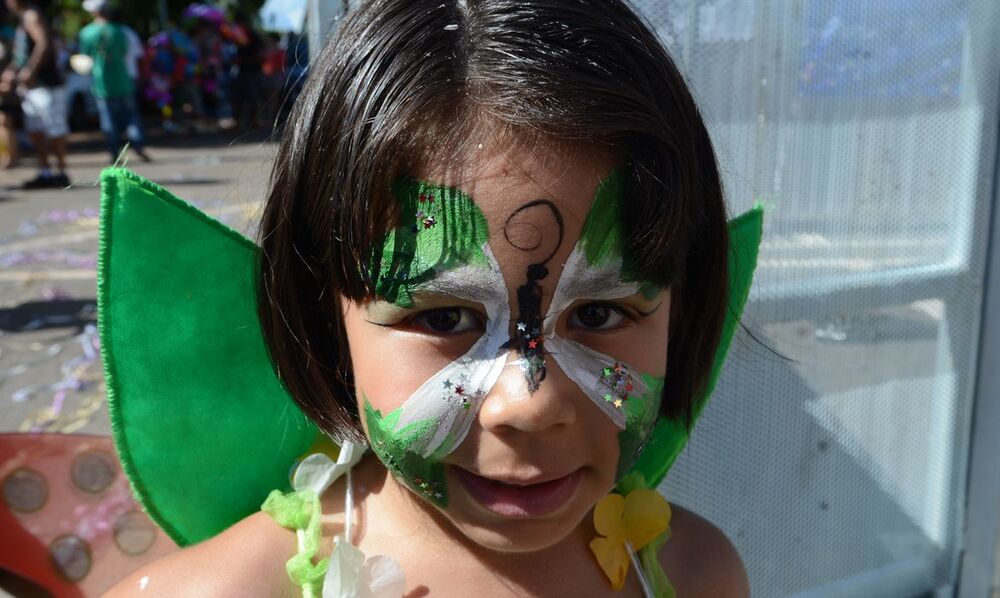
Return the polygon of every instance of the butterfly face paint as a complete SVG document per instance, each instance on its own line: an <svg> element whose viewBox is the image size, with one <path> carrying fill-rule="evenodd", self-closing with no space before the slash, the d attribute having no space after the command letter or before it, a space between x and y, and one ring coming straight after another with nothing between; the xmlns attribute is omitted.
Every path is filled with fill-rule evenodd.
<svg viewBox="0 0 1000 598"><path fill-rule="evenodd" d="M540 240L556 246L546 259L529 265L526 283L517 289L518 321L512 330L507 286L491 250L485 217L470 197L455 189L426 183L400 182L393 190L402 208L403 224L388 233L382 252L375 293L382 300L403 309L419 308L422 295L441 295L482 306L486 316L484 334L459 358L445 366L421 384L400 407L385 415L370 405L362 393L363 411L373 450L398 479L418 495L443 508L449 501L442 460L465 439L483 402L501 374L512 348L518 352L531 392L544 380L545 358L551 358L621 430L619 477L626 471L643 444L658 414L662 379L644 375L629 365L555 333L561 313L578 302L623 299L644 289L625 275L618 203L623 189L620 175L614 173L600 185L580 237L564 267L547 313L541 317L542 289L538 282L548 275L547 263L562 244L562 221L557 208L550 200L535 200L519 208L506 220L509 226L519 212L538 209L550 210L558 225L559 239ZM503 236L513 244L508 229Z"/></svg>

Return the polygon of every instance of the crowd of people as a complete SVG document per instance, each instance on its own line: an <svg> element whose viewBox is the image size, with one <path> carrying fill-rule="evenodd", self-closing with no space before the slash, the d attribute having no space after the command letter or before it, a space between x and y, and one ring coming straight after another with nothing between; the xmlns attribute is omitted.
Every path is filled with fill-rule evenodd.
<svg viewBox="0 0 1000 598"><path fill-rule="evenodd" d="M29 145L38 158L38 175L23 184L26 189L69 186L66 158L70 102L65 91L67 77L73 73L90 78L90 88L111 163L118 161L127 146L144 162L152 159L146 150L144 123L168 134L191 133L212 129L245 131L269 126L294 83L301 79L302 38L292 36L281 37L256 30L249 15L239 12L228 15L221 9L207 4L190 4L177 22L143 40L109 0L84 0L82 5L91 18L74 39L63 40L55 33L44 12L31 0L4 0L14 22L0 34L0 167L11 167L18 159L18 146Z"/></svg>

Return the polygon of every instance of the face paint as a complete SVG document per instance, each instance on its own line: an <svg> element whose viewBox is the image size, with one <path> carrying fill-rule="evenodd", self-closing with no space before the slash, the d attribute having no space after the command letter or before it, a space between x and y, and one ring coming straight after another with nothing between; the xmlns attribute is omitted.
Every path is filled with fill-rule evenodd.
<svg viewBox="0 0 1000 598"><path fill-rule="evenodd" d="M616 481L620 481L630 470L642 452L657 420L661 405L664 381L664 377L658 377L643 375L642 379L647 389L643 395L630 395L623 405L626 418L625 429L619 433L618 439L620 452L616 476Z"/></svg>
<svg viewBox="0 0 1000 598"><path fill-rule="evenodd" d="M412 288L433 279L440 272L463 266L491 267L490 260L487 256L488 228L484 215L470 198L456 189L403 179L394 184L393 193L401 208L400 226L388 232L381 251L378 277L376 281L376 295L401 307L412 307L411 293Z"/></svg>
<svg viewBox="0 0 1000 598"><path fill-rule="evenodd" d="M444 467L439 461L428 459L410 449L431 433L436 422L430 419L400 427L398 423L403 407L398 408L385 417L364 398L363 410L372 449L395 477L405 483L414 493L443 508L447 506L447 490L445 482Z"/></svg>
<svg viewBox="0 0 1000 598"><path fill-rule="evenodd" d="M536 244L528 246L519 245L511 239L510 232L514 220L520 213L533 208L547 208L551 212L558 227L558 235L551 252L542 262L531 264L527 269L527 282L517 289L518 311L518 319L513 337L504 347L515 346L521 357L521 364L530 394L537 391L546 374L544 355L544 338L541 333L542 325L542 289L539 282L548 276L547 263L557 252L563 241L564 226L561 214L553 202L542 199L526 203L508 217L504 230L505 239L513 246L524 251L532 251L542 246L544 240L539 238Z"/></svg>
<svg viewBox="0 0 1000 598"><path fill-rule="evenodd" d="M508 298L504 279L488 245L487 225L482 213L469 197L455 189L423 183L400 183L393 188L403 210L403 224L388 234L383 247L380 274L376 288L378 296L400 307L412 307L420 293L447 296L483 305L487 316L487 329L466 353L429 378L397 409L385 416L365 402L364 410L373 450L394 474L417 494L442 507L448 503L442 459L464 439L476 417L479 406L500 375L506 358L501 346L506 339L509 323Z"/></svg>
<svg viewBox="0 0 1000 598"><path fill-rule="evenodd" d="M517 347L532 393L544 377L543 338L548 351L571 380L620 428L619 477L627 471L644 444L659 412L663 379L644 375L611 357L555 334L555 324L564 310L579 300L610 300L628 297L644 290L642 284L628 278L624 261L619 206L623 185L617 171L601 183L576 246L567 261L545 318L541 318L541 281L548 273L546 265L562 243L563 219L553 203L542 199L525 204L511 217L528 208L550 208L561 232L550 256L528 268L527 283L518 289L519 318L513 339L508 338L510 317L506 285L489 245L486 218L470 198L456 189L423 183L399 182L393 189L403 209L403 224L386 235L376 288L377 295L399 307L411 308L421 293L447 296L483 305L487 313L485 334L461 357L431 376L397 409L384 416L364 399L364 415L374 451L390 470L415 493L444 508L448 503L442 459L464 441L482 403L504 368L508 348Z"/></svg>

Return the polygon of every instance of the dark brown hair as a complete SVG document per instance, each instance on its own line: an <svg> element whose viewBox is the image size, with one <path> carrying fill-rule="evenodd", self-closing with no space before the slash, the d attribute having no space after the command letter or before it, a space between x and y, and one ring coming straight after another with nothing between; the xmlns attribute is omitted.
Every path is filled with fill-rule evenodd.
<svg viewBox="0 0 1000 598"><path fill-rule="evenodd" d="M360 434L349 353L339 299L361 300L373 296L374 282L366 264L397 217L390 184L434 155L461 155L462 144L488 122L525 139L607 148L622 159L627 188L623 218L628 258L642 278L674 289L663 415L690 419L692 404L705 387L720 334L726 302L728 241L723 193L712 146L701 116L680 73L649 27L621 0L372 0L344 18L335 37L314 64L284 132L272 174L260 235L259 314L268 349L281 379L306 414L337 439Z"/></svg>

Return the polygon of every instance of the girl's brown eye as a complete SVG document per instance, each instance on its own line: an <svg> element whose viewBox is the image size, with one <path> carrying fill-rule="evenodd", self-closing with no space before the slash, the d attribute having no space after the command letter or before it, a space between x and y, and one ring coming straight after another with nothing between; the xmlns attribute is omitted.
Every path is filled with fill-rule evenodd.
<svg viewBox="0 0 1000 598"><path fill-rule="evenodd" d="M416 328L428 332L440 334L458 333L481 328L481 321L478 315L471 309L460 307L449 307L424 311L419 314L412 319L412 325Z"/></svg>
<svg viewBox="0 0 1000 598"><path fill-rule="evenodd" d="M621 310L614 306L604 303L589 303L577 307L572 313L568 323L568 327L595 330L607 330L616 328L622 323L624 316Z"/></svg>

